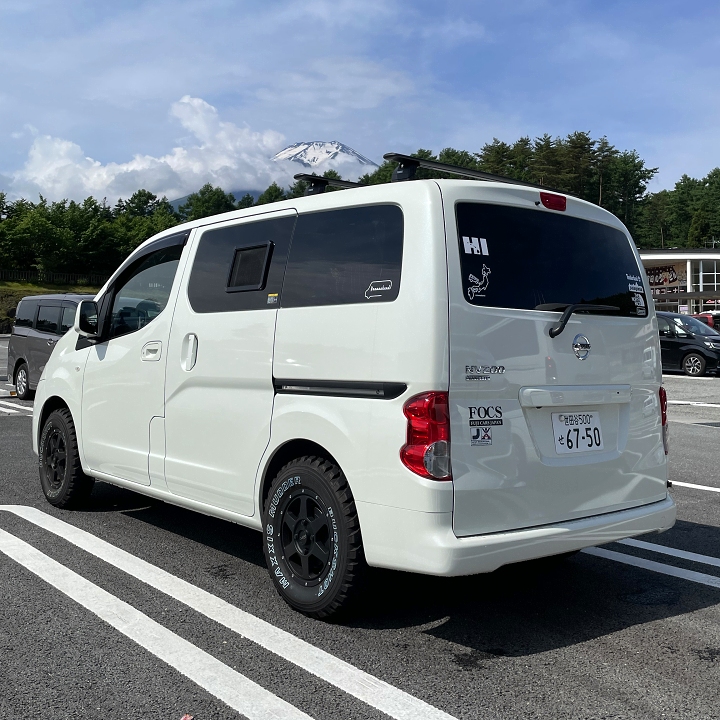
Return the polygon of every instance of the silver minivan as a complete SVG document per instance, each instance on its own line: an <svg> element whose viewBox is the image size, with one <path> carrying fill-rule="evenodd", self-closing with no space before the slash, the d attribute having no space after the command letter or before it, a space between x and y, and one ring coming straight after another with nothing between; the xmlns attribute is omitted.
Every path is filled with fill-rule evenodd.
<svg viewBox="0 0 720 720"><path fill-rule="evenodd" d="M92 299L94 295L78 294L49 294L23 297L16 310L15 322L8 346L8 364L7 373L8 381L15 385L18 397L24 400L30 398L36 388L41 374L59 338L72 328L78 303L85 299Z"/></svg>

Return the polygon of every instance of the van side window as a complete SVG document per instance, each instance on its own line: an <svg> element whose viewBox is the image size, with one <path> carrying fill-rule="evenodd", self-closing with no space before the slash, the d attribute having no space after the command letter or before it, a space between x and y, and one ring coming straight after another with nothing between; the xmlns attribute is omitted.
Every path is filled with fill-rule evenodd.
<svg viewBox="0 0 720 720"><path fill-rule="evenodd" d="M666 318L658 315L657 317L659 333L660 336L668 336L672 334L670 325Z"/></svg>
<svg viewBox="0 0 720 720"><path fill-rule="evenodd" d="M22 300L18 306L16 314L15 325L17 327L25 327L30 328L32 327L38 305L38 301Z"/></svg>
<svg viewBox="0 0 720 720"><path fill-rule="evenodd" d="M136 331L153 321L164 309L167 304L183 248L182 244L161 249L142 258L134 265L130 267L114 291L113 302L110 319L110 339Z"/></svg>
<svg viewBox="0 0 720 720"><path fill-rule="evenodd" d="M75 318L76 312L76 306L64 306L63 308L61 322L60 333L64 334L70 330L73 326Z"/></svg>
<svg viewBox="0 0 720 720"><path fill-rule="evenodd" d="M206 230L200 238L188 284L188 297L192 309L197 313L226 312L277 307L279 294L281 290L288 250L295 225L296 215L237 223L239 224Z"/></svg>
<svg viewBox="0 0 720 720"><path fill-rule="evenodd" d="M394 301L398 296L403 252L403 212L396 205L375 205L304 214L299 216L290 252L281 302L283 307L295 307Z"/></svg>
<svg viewBox="0 0 720 720"><path fill-rule="evenodd" d="M41 304L38 314L36 325L36 331L57 334L59 329L60 313L61 309L60 306L42 306Z"/></svg>

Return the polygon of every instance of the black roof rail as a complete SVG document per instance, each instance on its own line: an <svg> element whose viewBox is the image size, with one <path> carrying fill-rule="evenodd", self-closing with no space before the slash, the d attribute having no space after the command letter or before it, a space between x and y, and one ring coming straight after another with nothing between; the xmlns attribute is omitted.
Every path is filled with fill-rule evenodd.
<svg viewBox="0 0 720 720"><path fill-rule="evenodd" d="M304 194L306 196L324 193L328 185L335 187L348 188L363 187L360 183L330 178L304 173L294 175L294 179L303 181L309 184Z"/></svg>
<svg viewBox="0 0 720 720"><path fill-rule="evenodd" d="M383 156L384 160L399 162L398 167L393 171L392 182L408 180L413 179L418 168L428 169L484 181L497 182L519 185L567 195L568 193L544 186L494 174L439 162L434 160L419 158L398 153L387 153Z"/></svg>

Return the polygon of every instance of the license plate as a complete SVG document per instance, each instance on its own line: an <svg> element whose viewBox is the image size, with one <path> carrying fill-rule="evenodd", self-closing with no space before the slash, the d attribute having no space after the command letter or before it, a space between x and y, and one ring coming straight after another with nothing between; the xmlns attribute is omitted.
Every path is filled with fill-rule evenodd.
<svg viewBox="0 0 720 720"><path fill-rule="evenodd" d="M556 453L561 454L590 452L603 450L603 441L600 420L598 412L579 412L575 413L552 413L552 422Z"/></svg>

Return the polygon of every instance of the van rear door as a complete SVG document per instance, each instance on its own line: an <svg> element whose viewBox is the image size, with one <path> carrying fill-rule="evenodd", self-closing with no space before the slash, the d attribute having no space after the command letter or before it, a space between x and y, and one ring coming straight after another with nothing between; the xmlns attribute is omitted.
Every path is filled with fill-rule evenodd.
<svg viewBox="0 0 720 720"><path fill-rule="evenodd" d="M451 452L454 488L454 531L458 537L540 526L634 507L663 499L666 495L666 458L663 445L658 392L661 381L657 326L641 262L622 225L613 216L592 205L568 197L566 211L545 208L538 190L452 182L442 184L446 221L449 275ZM557 336L550 337L551 328L558 329L564 310L578 304L604 307L577 308Z"/></svg>

